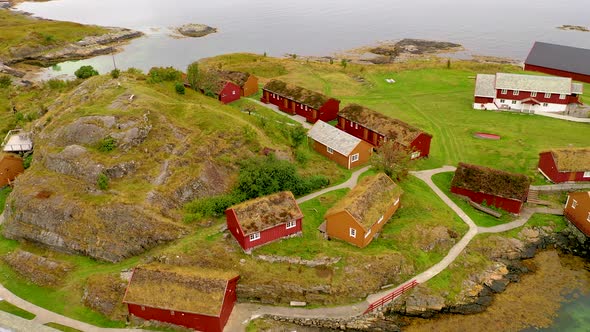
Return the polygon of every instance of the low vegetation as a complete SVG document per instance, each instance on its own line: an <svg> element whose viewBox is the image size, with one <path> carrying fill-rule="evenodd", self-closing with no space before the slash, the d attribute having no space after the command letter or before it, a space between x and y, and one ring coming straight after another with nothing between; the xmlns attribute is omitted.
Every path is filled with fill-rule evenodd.
<svg viewBox="0 0 590 332"><path fill-rule="evenodd" d="M88 65L84 66L82 66L77 70L74 73L76 77L81 79L85 79L89 78L93 76L99 75L98 71L93 68L92 66Z"/></svg>
<svg viewBox="0 0 590 332"><path fill-rule="evenodd" d="M83 331L67 326L57 323L52 322L44 324L44 325L55 329L60 331L67 332L81 332Z"/></svg>
<svg viewBox="0 0 590 332"><path fill-rule="evenodd" d="M0 301L0 310L20 317L29 320L35 319L36 315L18 307L4 300Z"/></svg>
<svg viewBox="0 0 590 332"><path fill-rule="evenodd" d="M0 188L0 214L3 213L5 206L6 200L8 196L12 190L11 187L7 186L3 188Z"/></svg>

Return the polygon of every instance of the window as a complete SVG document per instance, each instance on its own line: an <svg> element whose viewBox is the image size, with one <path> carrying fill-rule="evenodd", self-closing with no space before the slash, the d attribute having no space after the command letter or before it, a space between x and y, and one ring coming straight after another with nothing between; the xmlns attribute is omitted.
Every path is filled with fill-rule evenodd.
<svg viewBox="0 0 590 332"><path fill-rule="evenodd" d="M236 93L236 91L232 91L232 95L235 95Z"/></svg>
<svg viewBox="0 0 590 332"><path fill-rule="evenodd" d="M517 104L517 102L518 101L514 100L513 99L512 104Z"/></svg>
<svg viewBox="0 0 590 332"><path fill-rule="evenodd" d="M371 234L371 229L369 229L365 235L365 239L366 238Z"/></svg>
<svg viewBox="0 0 590 332"><path fill-rule="evenodd" d="M286 228L287 229L294 228L296 225L296 221L289 221L288 223L287 221Z"/></svg>
<svg viewBox="0 0 590 332"><path fill-rule="evenodd" d="M505 103L505 99L500 99L500 103Z"/></svg>
<svg viewBox="0 0 590 332"><path fill-rule="evenodd" d="M304 108L306 112L308 109L308 107L306 106Z"/></svg>
<svg viewBox="0 0 590 332"><path fill-rule="evenodd" d="M355 162L359 160L359 154L357 153L351 156L351 162Z"/></svg>
<svg viewBox="0 0 590 332"><path fill-rule="evenodd" d="M355 129L358 129L358 125L359 124L355 123Z"/></svg>
<svg viewBox="0 0 590 332"><path fill-rule="evenodd" d="M350 228L349 231L350 237L356 238L356 229L352 228Z"/></svg>
<svg viewBox="0 0 590 332"><path fill-rule="evenodd" d="M507 89L502 89L501 92L501 94L507 94Z"/></svg>
<svg viewBox="0 0 590 332"><path fill-rule="evenodd" d="M175 313L172 309L170 312L171 317L172 316L176 315L175 314Z"/></svg>
<svg viewBox="0 0 590 332"><path fill-rule="evenodd" d="M141 308L142 311L145 311L145 306L142 305Z"/></svg>
<svg viewBox="0 0 590 332"><path fill-rule="evenodd" d="M513 93L513 95L516 95L514 96L519 95L519 90L514 90Z"/></svg>
<svg viewBox="0 0 590 332"><path fill-rule="evenodd" d="M379 219L377 223L378 223L378 224L382 222L384 218L383 214Z"/></svg>
<svg viewBox="0 0 590 332"><path fill-rule="evenodd" d="M547 98L551 98L551 93L545 93L544 97Z"/></svg>
<svg viewBox="0 0 590 332"><path fill-rule="evenodd" d="M531 92L531 97L536 97L537 96L537 92Z"/></svg>
<svg viewBox="0 0 590 332"><path fill-rule="evenodd" d="M572 200L572 204L571 206L574 210L577 206L577 200L573 199L575 200Z"/></svg>
<svg viewBox="0 0 590 332"><path fill-rule="evenodd" d="M583 177L586 178L590 178L590 171L586 171L585 173L584 171Z"/></svg>
<svg viewBox="0 0 590 332"><path fill-rule="evenodd" d="M548 107L548 103L543 103L543 107Z"/></svg>
<svg viewBox="0 0 590 332"><path fill-rule="evenodd" d="M411 154L411 159L415 159L420 157L421 153L420 151L416 151Z"/></svg>
<svg viewBox="0 0 590 332"><path fill-rule="evenodd" d="M333 154L334 150L332 148L328 147L327 148L327 152L331 154Z"/></svg>
<svg viewBox="0 0 590 332"><path fill-rule="evenodd" d="M559 99L561 100L565 100L566 99L566 95L564 94L560 94Z"/></svg>
<svg viewBox="0 0 590 332"><path fill-rule="evenodd" d="M256 233L250 234L249 239L251 240L249 241L254 241L260 239L260 233L258 232Z"/></svg>

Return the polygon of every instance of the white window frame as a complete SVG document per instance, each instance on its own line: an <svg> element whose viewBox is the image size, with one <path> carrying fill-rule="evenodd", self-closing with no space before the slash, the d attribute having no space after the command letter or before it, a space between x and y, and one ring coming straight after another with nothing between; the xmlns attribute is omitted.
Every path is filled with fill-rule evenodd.
<svg viewBox="0 0 590 332"><path fill-rule="evenodd" d="M286 229L290 229L296 227L297 223L296 220L292 220L294 221L288 221L286 224Z"/></svg>
<svg viewBox="0 0 590 332"><path fill-rule="evenodd" d="M377 223L379 224L379 223L383 222L384 218L384 215L382 215L379 219Z"/></svg>
<svg viewBox="0 0 590 332"><path fill-rule="evenodd" d="M358 123L355 123L355 129L358 129Z"/></svg>
<svg viewBox="0 0 590 332"><path fill-rule="evenodd" d="M519 95L519 90L513 90L513 95L515 95L515 96Z"/></svg>
<svg viewBox="0 0 590 332"><path fill-rule="evenodd" d="M172 316L176 315L175 314L174 310L170 310L170 315Z"/></svg>
<svg viewBox="0 0 590 332"><path fill-rule="evenodd" d="M507 94L507 89L502 89L501 92L501 94Z"/></svg>
<svg viewBox="0 0 590 332"><path fill-rule="evenodd" d="M551 95L553 94L549 93L545 93L544 96L546 98L551 98Z"/></svg>
<svg viewBox="0 0 590 332"><path fill-rule="evenodd" d="M505 99L500 99L500 103L505 103Z"/></svg>
<svg viewBox="0 0 590 332"><path fill-rule="evenodd" d="M307 111L308 110L308 106L304 106L304 110Z"/></svg>
<svg viewBox="0 0 590 332"><path fill-rule="evenodd" d="M543 107L548 107L549 106L548 103L543 103Z"/></svg>
<svg viewBox="0 0 590 332"><path fill-rule="evenodd" d="M411 154L411 159L416 159L420 157L421 156L421 152L420 151L416 151Z"/></svg>
<svg viewBox="0 0 590 332"><path fill-rule="evenodd" d="M560 94L559 99L561 100L565 100L566 99L566 95L564 94Z"/></svg>
<svg viewBox="0 0 590 332"><path fill-rule="evenodd" d="M537 96L537 92L531 92L531 96L530 94L531 97L536 97Z"/></svg>
<svg viewBox="0 0 590 332"><path fill-rule="evenodd" d="M327 148L327 152L331 154L335 153L334 152L334 150L332 148L328 147Z"/></svg>
<svg viewBox="0 0 590 332"><path fill-rule="evenodd" d="M260 239L261 238L260 236L260 232L255 232L257 233L250 234L249 237L250 242L252 242Z"/></svg>
<svg viewBox="0 0 590 332"><path fill-rule="evenodd" d="M516 100L512 100L512 102L510 102L514 105L518 103L517 102Z"/></svg>
<svg viewBox="0 0 590 332"><path fill-rule="evenodd" d="M349 233L350 237L355 238L356 238L356 233L357 233L355 228L349 228Z"/></svg>
<svg viewBox="0 0 590 332"><path fill-rule="evenodd" d="M371 233L371 229L369 229L365 235L365 239L368 238Z"/></svg>
<svg viewBox="0 0 590 332"><path fill-rule="evenodd" d="M577 203L577 200L573 199L572 202L572 203L571 205L572 209L576 209L578 201Z"/></svg>
<svg viewBox="0 0 590 332"><path fill-rule="evenodd" d="M583 175L584 178L590 178L590 171L585 171Z"/></svg>
<svg viewBox="0 0 590 332"><path fill-rule="evenodd" d="M355 153L357 154L353 154L351 157L351 162L355 162L359 160L360 156L359 158L359 153Z"/></svg>

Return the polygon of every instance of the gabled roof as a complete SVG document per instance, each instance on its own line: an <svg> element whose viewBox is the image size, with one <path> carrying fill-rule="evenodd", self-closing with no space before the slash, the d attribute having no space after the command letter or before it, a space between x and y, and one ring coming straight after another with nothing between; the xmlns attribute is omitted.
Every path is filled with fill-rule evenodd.
<svg viewBox="0 0 590 332"><path fill-rule="evenodd" d="M221 93L228 83L229 84L235 84L230 81L222 79L219 79L216 83L212 88L212 92L217 95L221 94Z"/></svg>
<svg viewBox="0 0 590 332"><path fill-rule="evenodd" d="M527 197L530 185L530 180L525 175L498 170L486 167L462 163L459 163L451 184L451 186L469 190L475 192L480 192L499 197L510 199L514 199L522 201Z"/></svg>
<svg viewBox="0 0 590 332"><path fill-rule="evenodd" d="M345 211L349 213L367 230L378 221L380 217L384 214L403 193L402 189L383 173L364 178L342 199L326 212L326 216Z"/></svg>
<svg viewBox="0 0 590 332"><path fill-rule="evenodd" d="M317 92L310 90L278 80L271 80L265 85L263 89L282 96L300 103L311 107L316 110L320 108L332 98Z"/></svg>
<svg viewBox="0 0 590 332"><path fill-rule="evenodd" d="M226 80L230 81L236 84L241 87L245 86L244 85L248 80L251 75L250 74L246 72L234 71L227 71L221 70L219 71L218 72L220 77Z"/></svg>
<svg viewBox="0 0 590 332"><path fill-rule="evenodd" d="M476 79L475 96L482 97L486 97L493 98L496 96L495 79L495 75L487 74L478 74Z"/></svg>
<svg viewBox="0 0 590 332"><path fill-rule="evenodd" d="M285 191L247 201L231 207L228 209L233 209L244 234L247 235L261 231L297 219L303 218L303 215L292 193L288 191Z"/></svg>
<svg viewBox="0 0 590 332"><path fill-rule="evenodd" d="M221 311L228 281L238 277L238 274L233 272L203 269L195 267L187 267L159 264L150 264L135 268L127 288L123 302L174 311L219 316Z"/></svg>
<svg viewBox="0 0 590 332"><path fill-rule="evenodd" d="M496 77L495 89L501 89L514 90L561 94L572 94L572 79L570 78L551 76L525 75L520 74L498 73L497 72Z"/></svg>
<svg viewBox="0 0 590 332"><path fill-rule="evenodd" d="M551 153L555 162L557 166L558 171L563 172L583 172L590 171L590 148L565 148L563 149L557 149L546 151Z"/></svg>
<svg viewBox="0 0 590 332"><path fill-rule="evenodd" d="M409 147L414 140L422 133L431 136L417 128L410 125L400 120L391 118L378 112L357 104L349 104L339 112L339 116L359 124L386 137L386 138L404 146Z"/></svg>
<svg viewBox="0 0 590 332"><path fill-rule="evenodd" d="M586 49L562 45L540 42L536 41L524 63L527 64L543 67L556 69L569 72L590 75L590 49Z"/></svg>
<svg viewBox="0 0 590 332"><path fill-rule="evenodd" d="M345 156L349 156L362 140L355 137L331 125L320 120L308 131L308 136L314 140L324 145Z"/></svg>

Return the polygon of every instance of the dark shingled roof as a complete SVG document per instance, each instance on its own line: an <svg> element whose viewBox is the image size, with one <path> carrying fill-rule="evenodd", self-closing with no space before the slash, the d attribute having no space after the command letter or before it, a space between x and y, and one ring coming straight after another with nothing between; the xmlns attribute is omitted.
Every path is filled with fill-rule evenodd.
<svg viewBox="0 0 590 332"><path fill-rule="evenodd" d="M232 82L243 88L244 85L247 81L250 76L250 74L246 72L234 71L225 71L222 70L218 71L219 76L225 80L227 80Z"/></svg>
<svg viewBox="0 0 590 332"><path fill-rule="evenodd" d="M586 49L548 43L540 42L536 41L525 62L526 64L556 69L581 74L590 75L590 49Z"/></svg>
<svg viewBox="0 0 590 332"><path fill-rule="evenodd" d="M302 87L286 83L282 81L278 80L271 80L265 85L263 89L268 91L282 96L295 101L302 104L309 106L316 110L323 106L327 102L332 98L311 90L306 89Z"/></svg>
<svg viewBox="0 0 590 332"><path fill-rule="evenodd" d="M462 163L459 164L452 181L451 186L469 190L475 192L479 192L505 198L523 201L527 197L530 185L530 179L525 175L498 170L486 167Z"/></svg>
<svg viewBox="0 0 590 332"><path fill-rule="evenodd" d="M385 136L388 140L393 140L403 146L409 147L414 140L422 133L431 136L423 131L400 120L391 118L383 114L360 105L356 104L349 104L339 112L340 116L346 119L357 123L373 131Z"/></svg>
<svg viewBox="0 0 590 332"><path fill-rule="evenodd" d="M245 235L255 233L275 226L281 224L298 219L303 218L303 215L292 193L285 191L266 196L253 199L231 207L234 211L237 217L239 223Z"/></svg>

